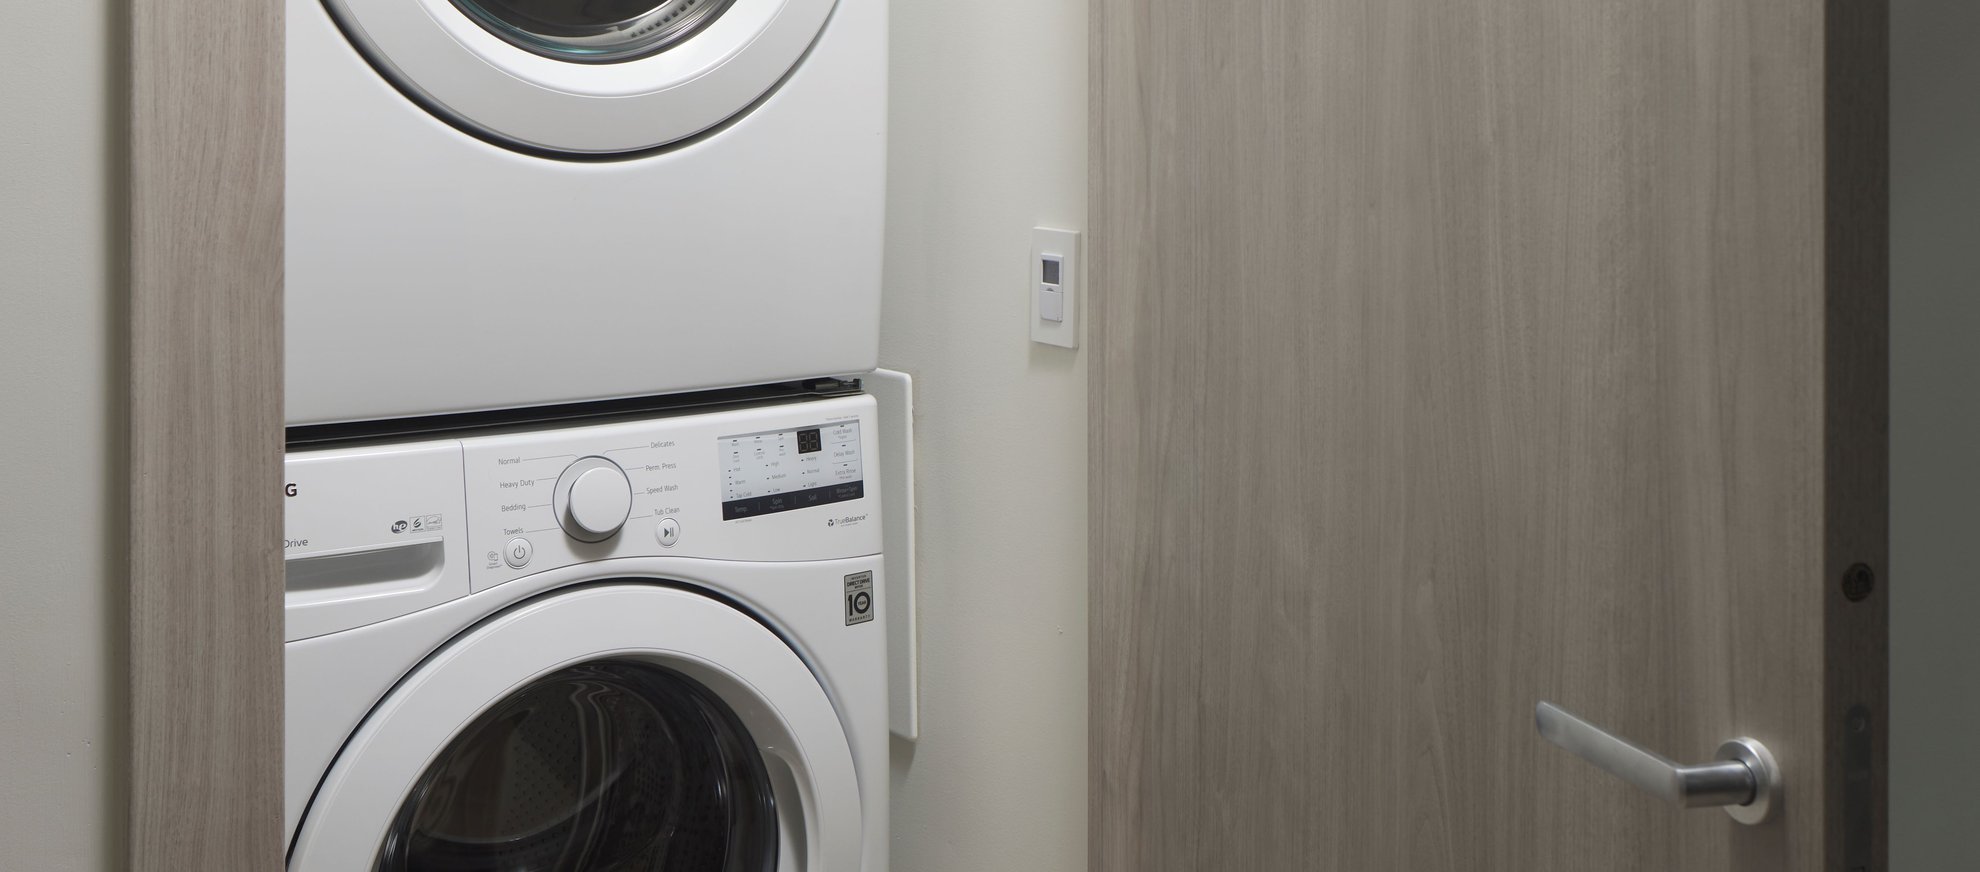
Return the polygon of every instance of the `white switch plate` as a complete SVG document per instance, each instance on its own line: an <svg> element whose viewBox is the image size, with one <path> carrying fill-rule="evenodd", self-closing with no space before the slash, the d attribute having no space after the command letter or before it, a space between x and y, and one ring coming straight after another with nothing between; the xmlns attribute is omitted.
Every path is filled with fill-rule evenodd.
<svg viewBox="0 0 1980 872"><path fill-rule="evenodd" d="M1082 265L1079 256L1080 233L1074 231L1046 228L1034 228L1026 294L1029 305L1031 339L1039 343L1068 348L1078 348L1080 331ZM1061 280L1056 287L1044 283L1044 263L1048 257L1061 259ZM1060 295L1055 301L1047 296L1054 287ZM1063 320L1049 320L1047 314L1061 314ZM1057 312L1041 311L1041 301L1046 301L1046 310L1057 308Z"/></svg>

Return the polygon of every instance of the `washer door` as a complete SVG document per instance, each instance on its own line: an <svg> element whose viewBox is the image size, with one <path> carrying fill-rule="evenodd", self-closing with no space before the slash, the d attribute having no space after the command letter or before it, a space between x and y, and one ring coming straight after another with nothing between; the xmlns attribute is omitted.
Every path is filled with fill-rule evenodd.
<svg viewBox="0 0 1980 872"><path fill-rule="evenodd" d="M321 783L299 829L290 856L291 870L538 872L617 869L771 872L858 869L862 859L860 797L847 739L823 689L795 653L755 620L717 601L678 590L628 584L584 588L539 599L485 622L436 653L389 694L354 734Z"/></svg>
<svg viewBox="0 0 1980 872"><path fill-rule="evenodd" d="M791 72L824 28L836 0L323 0L340 27L371 63L400 89L448 121L490 139L531 150L603 156L652 149L701 133L750 107Z"/></svg>

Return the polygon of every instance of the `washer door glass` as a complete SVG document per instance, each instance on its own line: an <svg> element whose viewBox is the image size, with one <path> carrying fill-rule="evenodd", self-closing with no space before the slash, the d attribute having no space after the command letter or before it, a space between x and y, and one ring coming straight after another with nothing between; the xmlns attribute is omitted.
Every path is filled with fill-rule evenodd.
<svg viewBox="0 0 1980 872"><path fill-rule="evenodd" d="M513 44L545 56L581 62L610 62L634 59L659 52L691 36L722 14L732 0L453 0L456 5L484 27Z"/></svg>
<svg viewBox="0 0 1980 872"><path fill-rule="evenodd" d="M383 872L549 872L553 870L692 870L696 872L767 872L775 868L778 838L773 789L756 744L739 718L720 698L694 679L651 663L604 659L563 669L532 681L477 717L433 760L395 816L374 868Z"/></svg>
<svg viewBox="0 0 1980 872"><path fill-rule="evenodd" d="M693 138L749 111L797 69L833 17L838 0L321 0L340 30L385 78L427 111L481 138L534 153L587 156L636 154ZM880 3L861 1L859 14L848 16L846 51L871 57L885 46ZM859 86L880 94L879 64L862 62ZM304 63L301 78L344 74ZM317 27L299 14L295 28ZM299 105L312 91L296 90ZM309 30L312 39L332 35Z"/></svg>

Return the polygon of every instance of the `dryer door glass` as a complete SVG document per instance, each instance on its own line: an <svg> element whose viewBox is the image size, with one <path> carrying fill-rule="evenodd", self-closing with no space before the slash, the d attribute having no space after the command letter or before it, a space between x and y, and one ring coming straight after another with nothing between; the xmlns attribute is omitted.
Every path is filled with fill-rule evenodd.
<svg viewBox="0 0 1980 872"><path fill-rule="evenodd" d="M565 60L596 63L629 60L657 53L687 38L720 16L733 0L454 0L454 4L485 28L513 44L536 53Z"/></svg>
<svg viewBox="0 0 1980 872"><path fill-rule="evenodd" d="M434 760L403 803L384 842L375 868L381 872L578 872L582 870L691 870L695 872L769 872L775 868L778 836L772 788L758 748L737 716L719 697L691 678L651 663L603 660L566 668L528 684L476 718Z"/></svg>

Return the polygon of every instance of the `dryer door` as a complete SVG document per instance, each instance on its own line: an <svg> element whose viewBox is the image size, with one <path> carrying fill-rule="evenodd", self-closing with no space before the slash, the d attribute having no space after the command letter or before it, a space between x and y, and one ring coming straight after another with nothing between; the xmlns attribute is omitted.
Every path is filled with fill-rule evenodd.
<svg viewBox="0 0 1980 872"><path fill-rule="evenodd" d="M375 67L405 93L455 125L500 143L532 150L588 155L622 154L660 147L704 132L751 107L794 69L824 28L837 0L323 0L342 30Z"/></svg>
<svg viewBox="0 0 1980 872"><path fill-rule="evenodd" d="M489 872L625 869L785 872L859 869L862 859L860 798L849 745L833 706L809 669L783 641L745 614L704 596L655 586L624 584L584 588L537 599L484 622L432 656L388 695L354 734L323 780L303 819L290 855L291 870L485 870Z"/></svg>

